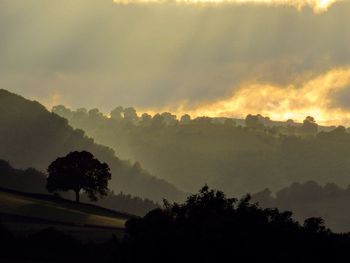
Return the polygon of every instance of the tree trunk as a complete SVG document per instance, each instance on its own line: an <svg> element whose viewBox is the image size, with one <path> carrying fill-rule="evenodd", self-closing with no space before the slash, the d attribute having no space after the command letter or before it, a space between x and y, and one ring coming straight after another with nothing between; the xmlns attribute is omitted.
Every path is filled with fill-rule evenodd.
<svg viewBox="0 0 350 263"><path fill-rule="evenodd" d="M79 190L75 190L76 200L77 203L79 203L80 199L80 191Z"/></svg>

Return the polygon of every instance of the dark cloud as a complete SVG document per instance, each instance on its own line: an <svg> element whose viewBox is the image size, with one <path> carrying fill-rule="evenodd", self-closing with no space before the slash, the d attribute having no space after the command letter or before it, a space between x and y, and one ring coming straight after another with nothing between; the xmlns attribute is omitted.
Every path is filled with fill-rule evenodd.
<svg viewBox="0 0 350 263"><path fill-rule="evenodd" d="M350 2L339 3L324 13L315 15L309 8L298 11L294 8L256 5L209 7L179 6L170 4L158 5L125 6L115 5L109 0L48 1L44 0L2 0L0 6L0 86L33 98L44 99L59 94L61 101L73 107L88 106L109 110L116 105L133 105L139 107L160 107L186 100L193 104L225 97L241 84L249 81L266 82L281 85L303 81L305 76L310 77L333 68L350 65L350 21L348 17L350 10Z"/></svg>
<svg viewBox="0 0 350 263"><path fill-rule="evenodd" d="M334 93L333 102L333 107L338 107L348 111L350 110L350 86L347 87L340 91L335 94Z"/></svg>

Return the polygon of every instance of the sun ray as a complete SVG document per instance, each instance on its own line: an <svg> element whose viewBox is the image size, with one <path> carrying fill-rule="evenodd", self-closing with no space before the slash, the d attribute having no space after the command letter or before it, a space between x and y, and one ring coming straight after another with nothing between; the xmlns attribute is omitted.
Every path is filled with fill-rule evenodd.
<svg viewBox="0 0 350 263"><path fill-rule="evenodd" d="M340 2L344 0L114 0L115 3L122 4L134 4L157 3L172 3L191 4L195 5L196 4L206 5L211 4L225 4L223 3L230 4L255 4L276 5L283 5L292 6L300 10L305 7L309 7L313 9L315 13L321 13L327 11L331 6L337 2Z"/></svg>

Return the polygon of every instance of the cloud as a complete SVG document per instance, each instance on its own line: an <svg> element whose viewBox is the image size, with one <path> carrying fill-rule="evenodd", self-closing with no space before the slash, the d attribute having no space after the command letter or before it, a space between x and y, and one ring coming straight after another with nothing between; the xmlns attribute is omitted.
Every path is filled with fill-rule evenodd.
<svg viewBox="0 0 350 263"><path fill-rule="evenodd" d="M315 117L318 122L324 124L350 124L350 110L341 108L334 103L334 99L337 93L341 92L350 85L350 67L344 68L333 69L311 79L305 80L305 82L299 85L276 86L276 85L256 83L247 83L243 85L230 96L224 99L212 102L202 104L192 107L185 103L179 106L170 108L170 111L176 112L179 115L186 113L196 116L224 116L245 117L245 113L261 114L275 120L283 120L292 119L301 121L308 115Z"/></svg>
<svg viewBox="0 0 350 263"><path fill-rule="evenodd" d="M158 4L165 3L176 3L181 4L202 5L208 5L231 4L259 4L280 6L284 5L288 6L292 6L300 10L305 7L309 7L313 9L315 13L321 13L327 11L331 6L337 2L340 2L344 0L114 0L115 3L120 4L135 4L158 3Z"/></svg>
<svg viewBox="0 0 350 263"><path fill-rule="evenodd" d="M107 113L116 106L133 106L140 109L171 108L186 103L188 109L194 109L199 105L225 100L247 85L270 86L286 89L291 85L301 87L309 80L314 79L330 70L350 67L350 21L348 17L350 10L350 1L339 2L320 15L315 15L310 8L296 9L288 6L258 4L220 5L219 9L209 6L197 7L179 4L149 5L115 5L112 0L65 0L57 1L35 0L2 0L0 6L0 87L46 103L55 93L60 95L60 102L74 108L82 107L97 108ZM339 107L345 107L343 102L339 100ZM242 111L241 116L251 113ZM334 99L332 104L337 104L338 100ZM342 92L347 92L347 87Z"/></svg>

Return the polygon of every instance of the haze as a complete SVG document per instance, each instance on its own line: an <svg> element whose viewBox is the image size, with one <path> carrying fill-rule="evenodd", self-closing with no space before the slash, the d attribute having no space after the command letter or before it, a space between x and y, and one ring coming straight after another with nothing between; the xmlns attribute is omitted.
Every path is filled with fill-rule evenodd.
<svg viewBox="0 0 350 263"><path fill-rule="evenodd" d="M0 4L0 87L39 101L48 108L61 103L72 108L87 107L96 107L107 113L117 105L132 106L141 111L156 112L162 110L172 111L178 114L186 112L196 115L243 117L250 113L258 113L282 120L288 119L303 120L306 115L313 115L319 123L332 124L350 124L349 100L350 94L350 48L348 42L350 38L349 1L228 1L231 3L211 4L152 3L121 5L109 0L90 0L86 1L2 0Z"/></svg>

